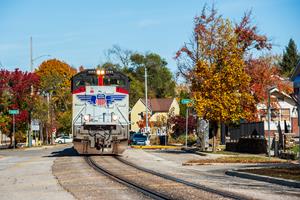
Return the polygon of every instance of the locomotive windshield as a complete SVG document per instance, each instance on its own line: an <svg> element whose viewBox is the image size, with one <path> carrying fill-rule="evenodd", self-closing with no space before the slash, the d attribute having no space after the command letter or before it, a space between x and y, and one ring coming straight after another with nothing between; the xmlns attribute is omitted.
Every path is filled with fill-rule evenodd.
<svg viewBox="0 0 300 200"><path fill-rule="evenodd" d="M96 70L85 70L81 72L80 72L72 77L72 92L81 88L81 87L90 86L95 86L100 85L99 82L99 77L96 73ZM107 71L106 71L105 75L102 76L103 81L103 86L118 86L123 88L129 90L129 79L123 74L119 72Z"/></svg>

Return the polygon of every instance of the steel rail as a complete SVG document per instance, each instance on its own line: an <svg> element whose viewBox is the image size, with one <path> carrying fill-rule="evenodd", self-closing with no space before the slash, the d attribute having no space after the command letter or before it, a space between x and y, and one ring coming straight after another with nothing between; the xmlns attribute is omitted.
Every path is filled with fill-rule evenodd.
<svg viewBox="0 0 300 200"><path fill-rule="evenodd" d="M86 162L98 172L103 174L108 177L128 187L132 188L137 191L143 193L143 194L152 198L156 200L170 200L173 199L165 195L149 189L145 187L139 185L129 181L117 175L116 175L100 166L90 157L88 156L85 157Z"/></svg>
<svg viewBox="0 0 300 200"><path fill-rule="evenodd" d="M242 195L237 194L225 191L215 189L202 185L186 181L182 179L177 178L164 174L136 165L117 156L114 156L114 158L123 163L137 169L163 178L180 183L198 189L202 190L219 195L224 197L233 199L238 200L253 200L254 198L249 197Z"/></svg>

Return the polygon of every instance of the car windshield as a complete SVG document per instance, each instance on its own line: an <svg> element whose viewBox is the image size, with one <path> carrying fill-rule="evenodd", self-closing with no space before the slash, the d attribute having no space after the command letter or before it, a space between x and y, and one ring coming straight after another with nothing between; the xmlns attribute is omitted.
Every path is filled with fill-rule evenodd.
<svg viewBox="0 0 300 200"><path fill-rule="evenodd" d="M133 137L137 139L146 139L147 137L145 135L141 134L135 134Z"/></svg>

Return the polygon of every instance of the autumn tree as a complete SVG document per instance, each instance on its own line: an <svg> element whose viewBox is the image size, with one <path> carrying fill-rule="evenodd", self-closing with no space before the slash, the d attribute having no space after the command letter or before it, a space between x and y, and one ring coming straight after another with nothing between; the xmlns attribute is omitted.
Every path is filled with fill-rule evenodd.
<svg viewBox="0 0 300 200"><path fill-rule="evenodd" d="M12 116L7 112L11 109L19 109L19 114L15 117L16 123L16 127L19 131L18 132L20 139L25 138L28 128L28 124L30 120L30 113L33 107L32 103L37 93L37 89L39 86L39 77L34 73L27 72L23 72L18 69L13 70L15 71L1 70L0 73L0 114L0 127L3 132L12 138L11 130L12 124Z"/></svg>
<svg viewBox="0 0 300 200"><path fill-rule="evenodd" d="M229 19L225 19L219 15L213 6L207 15L208 8L204 7L200 16L195 17L193 37L191 41L187 43L177 52L176 57L180 74L191 84L191 91L193 95L196 110L199 116L210 121L214 128L213 141L213 151L216 151L216 136L221 122L227 123L240 120L241 118L250 119L255 111L255 102L250 90L250 77L245 70L246 65L244 59L251 49L255 49L260 50L266 48L268 49L272 47L268 42L266 37L258 34L256 27L250 24L250 13L245 14L241 22L234 25Z"/></svg>
<svg viewBox="0 0 300 200"><path fill-rule="evenodd" d="M288 45L283 53L282 61L279 64L281 68L282 74L287 77L290 77L294 69L300 60L300 55L297 50L297 47L293 39L290 39Z"/></svg>
<svg viewBox="0 0 300 200"><path fill-rule="evenodd" d="M66 63L56 59L52 59L44 62L40 65L36 72L40 77L41 81L40 85L41 95L48 96L49 100L49 106L50 118L48 124L50 123L51 128L53 128L53 124L58 124L59 131L64 131L70 134L71 120L71 107L72 103L71 92L71 78L76 72L76 70Z"/></svg>
<svg viewBox="0 0 300 200"><path fill-rule="evenodd" d="M266 103L268 96L268 91L271 87L275 87L280 91L287 93L285 94L289 94L293 91L292 90L291 84L280 76L281 75L279 67L275 64L274 57L272 56L261 56L263 57L256 58L252 58L246 61L246 72L250 75L251 79L250 83L250 87L256 102L257 103Z"/></svg>

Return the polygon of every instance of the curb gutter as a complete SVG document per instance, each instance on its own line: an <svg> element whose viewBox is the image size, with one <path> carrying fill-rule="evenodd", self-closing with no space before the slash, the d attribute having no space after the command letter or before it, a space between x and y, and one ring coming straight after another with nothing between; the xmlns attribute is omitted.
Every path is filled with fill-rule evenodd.
<svg viewBox="0 0 300 200"><path fill-rule="evenodd" d="M272 177L260 175L249 173L244 172L240 172L236 170L229 170L225 172L226 175L239 177L242 178L250 179L260 181L272 183L285 186L297 188L300 188L300 181L297 181L285 179Z"/></svg>

